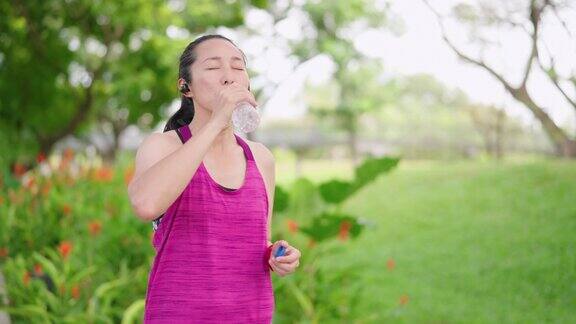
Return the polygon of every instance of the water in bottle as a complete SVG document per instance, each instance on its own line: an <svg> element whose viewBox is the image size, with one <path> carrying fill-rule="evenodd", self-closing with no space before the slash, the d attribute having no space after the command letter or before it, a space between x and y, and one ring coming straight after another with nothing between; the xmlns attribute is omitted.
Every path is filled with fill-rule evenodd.
<svg viewBox="0 0 576 324"><path fill-rule="evenodd" d="M246 102L242 102L237 105L232 114L232 121L234 128L238 131L245 133L253 132L258 126L260 122L260 116L257 109L250 104Z"/></svg>

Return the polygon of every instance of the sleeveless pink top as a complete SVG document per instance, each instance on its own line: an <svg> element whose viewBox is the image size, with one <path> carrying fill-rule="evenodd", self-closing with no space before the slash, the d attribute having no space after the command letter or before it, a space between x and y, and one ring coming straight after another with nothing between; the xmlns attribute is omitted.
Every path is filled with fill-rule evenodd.
<svg viewBox="0 0 576 324"><path fill-rule="evenodd" d="M275 305L269 267L266 259L267 245L266 228L269 202L263 179L248 145L241 137L235 135L238 144L243 148L246 161L244 182L239 189L227 189L213 180L202 162L187 186L162 217L162 222L156 222L153 243L156 253L148 279L144 323L271 323ZM184 143L192 136L189 127L185 125L176 130Z"/></svg>

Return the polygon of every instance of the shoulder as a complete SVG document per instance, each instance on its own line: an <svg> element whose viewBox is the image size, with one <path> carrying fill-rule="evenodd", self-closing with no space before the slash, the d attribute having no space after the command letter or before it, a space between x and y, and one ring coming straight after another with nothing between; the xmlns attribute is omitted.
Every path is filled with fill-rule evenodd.
<svg viewBox="0 0 576 324"><path fill-rule="evenodd" d="M181 142L178 136L174 130L162 133L156 132L149 134L142 142L139 146L139 150L145 150L149 148L160 149L164 150L168 149L169 150L178 147Z"/></svg>
<svg viewBox="0 0 576 324"><path fill-rule="evenodd" d="M249 146L255 158L257 163L263 166L267 167L274 166L275 160L274 156L270 149L267 148L264 144L257 142L249 140L244 140Z"/></svg>
<svg viewBox="0 0 576 324"><path fill-rule="evenodd" d="M248 140L244 140L248 144L253 155L257 166L260 171L263 178L265 182L266 189L268 194L269 200L273 200L274 191L275 185L275 159L273 153L265 145L261 143Z"/></svg>
<svg viewBox="0 0 576 324"><path fill-rule="evenodd" d="M175 131L171 131L163 133L152 133L145 138L139 146L136 153L135 162L135 171L134 178L135 178L151 166L169 154L178 149L181 143Z"/></svg>

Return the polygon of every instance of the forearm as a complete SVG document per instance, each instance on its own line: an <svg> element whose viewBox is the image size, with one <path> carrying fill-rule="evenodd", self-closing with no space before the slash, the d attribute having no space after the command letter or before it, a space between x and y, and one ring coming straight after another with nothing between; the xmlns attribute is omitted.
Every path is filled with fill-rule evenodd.
<svg viewBox="0 0 576 324"><path fill-rule="evenodd" d="M144 220L151 220L161 215L172 204L185 188L196 171L215 138L221 130L209 123L204 127L180 148L171 153L148 169L132 183L129 189L134 205L139 206L143 209Z"/></svg>

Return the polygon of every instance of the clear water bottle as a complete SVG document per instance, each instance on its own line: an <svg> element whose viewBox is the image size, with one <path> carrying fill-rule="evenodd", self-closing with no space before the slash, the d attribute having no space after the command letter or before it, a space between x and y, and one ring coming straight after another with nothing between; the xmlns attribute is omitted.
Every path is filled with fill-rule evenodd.
<svg viewBox="0 0 576 324"><path fill-rule="evenodd" d="M234 128L238 131L245 133L253 132L258 126L260 122L260 116L258 110L250 104L246 102L242 102L237 105L232 114L232 121Z"/></svg>

